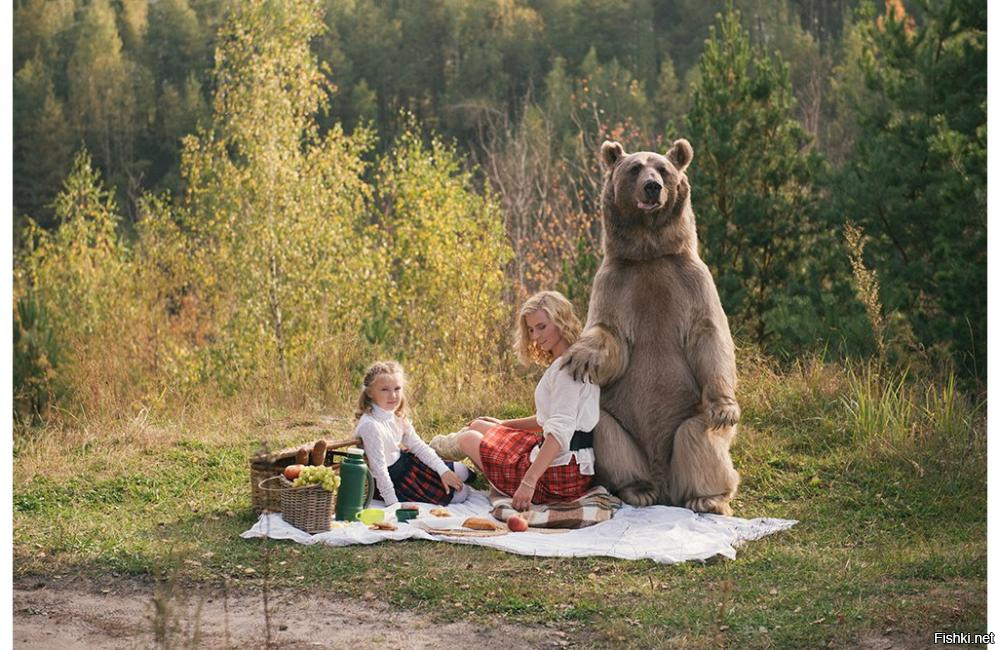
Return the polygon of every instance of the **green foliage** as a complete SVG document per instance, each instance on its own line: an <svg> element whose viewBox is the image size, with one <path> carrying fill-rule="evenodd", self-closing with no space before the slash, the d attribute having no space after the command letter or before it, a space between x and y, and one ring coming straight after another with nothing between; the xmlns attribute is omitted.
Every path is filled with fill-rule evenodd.
<svg viewBox="0 0 1000 650"><path fill-rule="evenodd" d="M822 288L805 284L810 280L810 257L825 241L815 215L819 194L815 183L822 164L816 152L808 150L809 137L791 116L793 104L787 69L780 57L770 57L751 45L747 32L740 26L739 15L730 4L707 42L700 66L701 73L687 118L691 138L696 144L696 161L689 173L695 191L694 202L705 258L716 279L724 307L731 316L735 329L763 343L773 340L776 329L768 326L775 310L787 305L803 306L802 293L818 298Z"/></svg>
<svg viewBox="0 0 1000 650"><path fill-rule="evenodd" d="M307 42L323 29L315 2L243 2L234 6L216 57L213 128L204 128L185 141L181 170L187 189L177 212L152 211L145 231L151 256L162 259L164 299L177 300L188 294L210 324L212 343L199 347L180 376L192 381L225 375L237 381L273 370L284 383L314 355L332 353L329 342L341 332L358 332L369 290L358 279L371 276L374 263L363 215L369 190L361 178L366 168L360 156L370 147L371 135L361 130L349 138L337 127L321 135L312 116L326 105L325 83ZM178 287L177 276L187 281Z"/></svg>
<svg viewBox="0 0 1000 650"><path fill-rule="evenodd" d="M50 403L60 397L57 371L60 360L59 342L49 320L44 303L29 293L18 297L15 305L13 329L13 385L15 409L15 417L24 420L36 420L47 411Z"/></svg>
<svg viewBox="0 0 1000 650"><path fill-rule="evenodd" d="M136 333L132 320L140 306L133 293L132 266L127 249L117 229L120 219L114 200L103 187L85 149L77 155L71 172L54 204L55 215L61 225L52 233L28 221L23 236L24 244L15 262L14 291L16 309L15 362L15 395L21 406L34 413L44 410L56 385L82 390L86 386L93 390L93 394L74 396L83 403L102 400L105 389L113 398L134 381L134 374L143 371L139 359L130 359L129 373L89 377L100 359L106 356L130 355L132 340L122 332Z"/></svg>
<svg viewBox="0 0 1000 650"><path fill-rule="evenodd" d="M420 391L478 382L504 366L509 310L525 294L541 288L561 288L583 312L600 247L596 205L603 179L596 152L603 138L618 139L629 149L665 150L670 137L688 137L697 151L690 173L705 256L714 271L737 338L758 340L787 361L818 345L837 354L878 355L920 374L953 352L961 380L984 370L985 132L984 24L980 7L942 0L926 1L909 17L896 2L884 17L868 6L844 27L839 14L855 0L828 3L740 0L703 44L715 8L710 3L588 0L507 0L479 7L464 0L416 2L278 0L250 2L23 0L14 9L15 374L22 413L41 412L53 401L75 406L158 404L175 394L279 385L294 399L330 398L353 391L358 369L377 355L404 358ZM852 281L859 267L879 276L875 303ZM844 246L843 224L859 223L863 254ZM84 171L71 155L82 143L94 158ZM65 215L82 212L92 215L84 229Z"/></svg>
<svg viewBox="0 0 1000 650"><path fill-rule="evenodd" d="M147 73L124 53L116 22L116 15L108 0L95 0L86 7L67 67L68 81L68 104L73 120L113 185L128 187L130 182L140 171L135 162L134 149L137 131L140 126L139 117L149 100L151 81Z"/></svg>
<svg viewBox="0 0 1000 650"><path fill-rule="evenodd" d="M591 284L594 276L600 264L600 257L593 249L588 238L583 235L577 238L575 255L563 258L560 281L557 288L574 306L577 314L583 321L588 312Z"/></svg>
<svg viewBox="0 0 1000 650"><path fill-rule="evenodd" d="M964 370L984 377L986 344L986 16L984 4L941 0L920 2L920 17L908 16L899 5L880 16L869 3L859 15L863 56L859 59L867 88L853 107L859 126L853 154L839 178L836 195L838 209L856 220L873 239L867 249L870 265L880 270L885 307L905 315L923 346L948 345Z"/></svg>
<svg viewBox="0 0 1000 650"><path fill-rule="evenodd" d="M472 173L462 170L456 151L435 137L426 145L412 121L378 164L379 246L375 254L376 268L366 289L378 297L380 308L390 315L392 347L413 363L424 385L447 390L460 389L464 382L496 364L497 332L505 330L509 314L501 296L505 283L503 268L511 256L498 204L488 192L481 196L474 189Z"/></svg>
<svg viewBox="0 0 1000 650"><path fill-rule="evenodd" d="M36 57L27 61L16 74L13 85L14 105L14 208L22 215L32 215L41 226L50 228L55 225L50 200L58 190L69 171L72 160L72 139L75 131L69 121L64 103L56 94L51 72L42 58Z"/></svg>

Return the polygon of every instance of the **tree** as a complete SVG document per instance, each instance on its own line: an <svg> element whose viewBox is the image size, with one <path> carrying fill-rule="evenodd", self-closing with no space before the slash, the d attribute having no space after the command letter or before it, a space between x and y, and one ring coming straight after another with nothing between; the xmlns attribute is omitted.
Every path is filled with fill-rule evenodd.
<svg viewBox="0 0 1000 650"><path fill-rule="evenodd" d="M68 101L72 116L100 167L105 170L110 184L126 191L131 198L136 198L140 184L141 169L136 163L135 148L136 134L141 129L142 109L148 103L143 99L149 96L149 72L125 56L116 24L116 14L107 0L94 0L85 11L68 65L69 89Z"/></svg>
<svg viewBox="0 0 1000 650"><path fill-rule="evenodd" d="M122 0L119 17L120 25L119 29L125 51L136 54L140 54L145 44L145 38L149 25L149 0Z"/></svg>
<svg viewBox="0 0 1000 650"><path fill-rule="evenodd" d="M23 235L23 244L15 260L14 287L15 309L15 398L36 413L42 410L52 392L60 392L58 387L92 386L96 394L75 396L84 404L113 399L137 383L131 373L94 372L104 359L135 359L133 318L139 303L135 299L132 266L127 246L117 228L121 220L112 193L105 190L86 150L80 151L75 158L72 169L53 205L59 228L48 232L28 218ZM99 375L100 381L74 381L82 375ZM141 363L131 363L129 370L141 372Z"/></svg>
<svg viewBox="0 0 1000 650"><path fill-rule="evenodd" d="M70 169L75 134L66 114L63 102L56 96L49 69L39 56L31 59L19 70L14 79L14 200L15 214L31 216L40 226L47 228L55 225L55 216L50 204Z"/></svg>
<svg viewBox="0 0 1000 650"><path fill-rule="evenodd" d="M716 278L724 306L737 327L763 344L773 338L772 312L800 293L818 291L818 287L807 287L809 254L820 232L814 217L818 195L814 182L821 164L817 154L808 151L809 137L791 115L794 106L787 69L779 56L769 57L758 48L751 47L748 34L740 25L739 16L730 3L710 33L700 64L701 78L695 88L687 121L697 157L690 174L704 257Z"/></svg>
<svg viewBox="0 0 1000 650"><path fill-rule="evenodd" d="M950 348L957 362L969 372L984 376L986 343L986 4L956 0L923 0L917 3L920 18L907 14L899 1L887 1L885 13L877 14L871 3L864 4L858 16L863 55L860 62L867 88L853 107L859 124L853 154L839 178L837 195L839 212L856 221L872 239L866 249L870 267L878 269L887 310L898 310L909 317L914 333L925 346L942 345Z"/></svg>
<svg viewBox="0 0 1000 650"><path fill-rule="evenodd" d="M67 38L74 22L75 0L28 0L18 4L13 13L13 30L16 37L13 45L14 59L14 69L19 70L31 58L39 57L53 70L62 66L68 53Z"/></svg>
<svg viewBox="0 0 1000 650"><path fill-rule="evenodd" d="M199 19L187 0L159 0L150 5L147 40L147 64L156 71L160 85L169 84L176 88L183 84L192 73L199 77L211 68L211 54L210 39Z"/></svg>
<svg viewBox="0 0 1000 650"><path fill-rule="evenodd" d="M343 332L357 332L367 307L365 283L377 269L365 241L364 205L369 192L361 177L366 168L361 156L371 145L371 135L363 130L348 138L338 126L321 137L313 116L327 105L327 88L308 44L323 28L318 3L308 0L257 0L235 3L221 31L216 57L213 126L185 139L181 165L185 197L173 214L150 213L159 220L146 227L150 237L161 241L167 278L185 278L172 294L194 293L217 328L212 336L217 344L202 352L208 365L198 372L238 379L260 372L287 384L322 348L322 343ZM189 259L176 260L177 240L185 242Z"/></svg>

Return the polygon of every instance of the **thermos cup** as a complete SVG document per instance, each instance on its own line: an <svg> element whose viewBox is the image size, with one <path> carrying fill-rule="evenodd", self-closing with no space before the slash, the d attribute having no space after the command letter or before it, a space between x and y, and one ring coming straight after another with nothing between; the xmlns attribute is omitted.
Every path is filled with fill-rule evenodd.
<svg viewBox="0 0 1000 650"><path fill-rule="evenodd" d="M335 507L335 519L342 521L356 521L358 513L370 504L372 494L365 495L368 480L368 470L364 458L364 451L356 447L351 447L346 450L346 455L340 466L340 474L341 482L336 496Z"/></svg>

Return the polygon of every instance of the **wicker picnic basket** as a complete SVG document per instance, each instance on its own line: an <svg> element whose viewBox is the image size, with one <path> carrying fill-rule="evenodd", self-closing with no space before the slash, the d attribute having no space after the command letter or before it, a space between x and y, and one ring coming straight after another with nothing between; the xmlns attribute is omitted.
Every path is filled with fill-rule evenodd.
<svg viewBox="0 0 1000 650"><path fill-rule="evenodd" d="M285 468L295 463L295 458L299 447L292 447L275 452L259 454L250 459L251 502L255 515L264 512L282 512L281 495L284 489L278 481L263 482L273 477L281 476ZM336 441L328 442L324 464L332 467L339 473L339 459L345 455L344 448L361 445L356 437ZM374 492L373 481L369 475L369 491Z"/></svg>
<svg viewBox="0 0 1000 650"><path fill-rule="evenodd" d="M284 521L299 529L311 534L329 531L331 527L331 519L334 513L334 494L318 485L292 487L292 482L280 475L262 480L259 487L269 492L277 492Z"/></svg>

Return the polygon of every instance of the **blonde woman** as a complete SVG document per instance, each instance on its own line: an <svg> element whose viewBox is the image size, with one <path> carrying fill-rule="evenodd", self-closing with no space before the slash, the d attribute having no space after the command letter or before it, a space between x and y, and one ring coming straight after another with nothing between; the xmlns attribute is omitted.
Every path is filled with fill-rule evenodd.
<svg viewBox="0 0 1000 650"><path fill-rule="evenodd" d="M600 390L597 385L574 380L568 371L562 369L560 358L579 336L582 328L570 302L559 292L543 291L530 297L521 307L514 330L515 349L522 364L547 366L534 392L536 413L528 417L502 421L487 417L479 418L449 440L439 437L430 444L440 451L445 449L455 455L455 446L481 469L494 487L513 498L512 506L523 511L533 503L545 503L580 498L589 488L593 480L594 466L592 431L599 419Z"/></svg>

